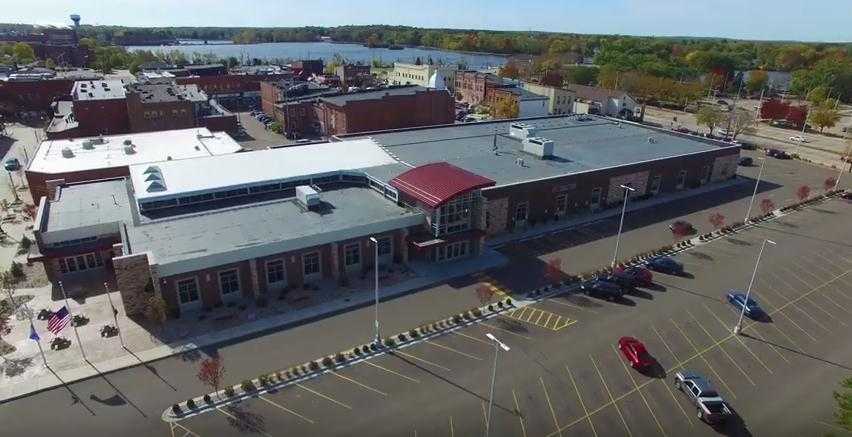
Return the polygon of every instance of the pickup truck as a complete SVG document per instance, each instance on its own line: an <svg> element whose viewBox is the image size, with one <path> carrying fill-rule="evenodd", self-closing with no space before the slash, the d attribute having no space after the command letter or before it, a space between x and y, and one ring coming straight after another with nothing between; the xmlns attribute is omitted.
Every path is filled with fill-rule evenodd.
<svg viewBox="0 0 852 437"><path fill-rule="evenodd" d="M732 415L732 411L712 386L708 380L698 373L687 371L682 371L675 374L674 378L675 380L674 384L677 389L683 392L696 407L698 418L710 424L717 424L723 422Z"/></svg>

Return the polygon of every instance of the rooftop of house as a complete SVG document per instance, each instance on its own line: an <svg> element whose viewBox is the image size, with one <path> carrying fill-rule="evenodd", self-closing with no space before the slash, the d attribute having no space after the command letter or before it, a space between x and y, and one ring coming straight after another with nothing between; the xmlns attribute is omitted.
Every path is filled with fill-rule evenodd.
<svg viewBox="0 0 852 437"><path fill-rule="evenodd" d="M42 233L59 232L130 220L131 210L129 203L126 180L122 178L103 181L64 185L59 189L57 199L50 201L50 212L45 226L40 229Z"/></svg>
<svg viewBox="0 0 852 437"><path fill-rule="evenodd" d="M252 204L139 224L128 228L128 243L133 253L149 251L162 277L228 264L243 260L276 254L388 231L420 224L424 221L423 213L401 207L365 186L322 191L320 206L309 210L292 198Z"/></svg>
<svg viewBox="0 0 852 437"><path fill-rule="evenodd" d="M93 81L75 81L72 90L72 95L75 101L100 100L107 100L124 99L126 95L125 87L123 82L119 80L99 80Z"/></svg>
<svg viewBox="0 0 852 437"><path fill-rule="evenodd" d="M401 86L395 86L374 90L368 90L323 97L321 100L336 106L344 106L349 103L357 101L378 100L391 96L401 96L414 95L418 93L428 92L430 89L417 85L405 85Z"/></svg>
<svg viewBox="0 0 852 437"><path fill-rule="evenodd" d="M621 98L627 94L625 91L621 90L576 84L569 84L565 87L576 94L577 98L586 100L599 101L609 98Z"/></svg>
<svg viewBox="0 0 852 437"><path fill-rule="evenodd" d="M520 101L548 100L548 97L543 95L537 94L525 89L513 86L509 86L504 88L500 88L500 90L513 94L518 97Z"/></svg>
<svg viewBox="0 0 852 437"><path fill-rule="evenodd" d="M83 171L139 164L227 154L242 150L241 146L225 133L211 133L207 128L192 128L188 129L84 138L53 140L42 141L26 171L50 174Z"/></svg>
<svg viewBox="0 0 852 437"><path fill-rule="evenodd" d="M551 177L561 176L648 161L715 150L721 147L735 147L708 139L658 130L631 123L595 116L559 116L522 120L536 128L535 136L554 140L554 157L541 159L524 151L522 140L509 135L509 126L519 120L472 123L426 128L416 128L347 136L342 139L369 138L381 145L386 152L408 166L414 167L437 162L446 162L495 181L498 186ZM387 168L380 173L386 177L395 177L394 168Z"/></svg>
<svg viewBox="0 0 852 437"><path fill-rule="evenodd" d="M128 94L137 94L141 102L146 103L178 102L178 101L201 102L209 100L205 93L198 89L197 85L178 85L171 83L148 83L144 84L136 84L128 86Z"/></svg>

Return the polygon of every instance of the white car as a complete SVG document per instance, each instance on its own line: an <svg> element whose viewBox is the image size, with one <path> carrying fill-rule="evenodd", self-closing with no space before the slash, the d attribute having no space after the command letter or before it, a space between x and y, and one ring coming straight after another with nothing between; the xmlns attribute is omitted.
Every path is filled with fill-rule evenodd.
<svg viewBox="0 0 852 437"><path fill-rule="evenodd" d="M790 139L788 140L796 142L807 143L808 141L808 140L802 136L792 136L788 138Z"/></svg>

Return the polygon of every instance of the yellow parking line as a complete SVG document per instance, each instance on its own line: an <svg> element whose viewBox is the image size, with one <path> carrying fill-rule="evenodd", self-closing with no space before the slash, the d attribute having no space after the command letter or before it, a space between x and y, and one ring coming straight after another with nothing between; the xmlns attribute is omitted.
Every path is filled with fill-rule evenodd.
<svg viewBox="0 0 852 437"><path fill-rule="evenodd" d="M653 324L652 328L670 354L671 354L675 361L675 363L680 363L679 359L673 350L668 344L661 334ZM679 364L675 364L671 371L679 367Z"/></svg>
<svg viewBox="0 0 852 437"><path fill-rule="evenodd" d="M336 376L346 381L350 382L359 386L365 389L386 397L389 395L382 391L360 382L350 377L342 375L336 371L332 371L331 374Z"/></svg>
<svg viewBox="0 0 852 437"><path fill-rule="evenodd" d="M528 323L532 323L530 322L533 316L535 316L535 315L537 311L536 309L529 307L531 308L529 312L530 313L529 315L524 321Z"/></svg>
<svg viewBox="0 0 852 437"><path fill-rule="evenodd" d="M822 329L829 333L832 331L829 329L817 320L807 312L799 306L793 306L803 314L816 325Z"/></svg>
<svg viewBox="0 0 852 437"><path fill-rule="evenodd" d="M261 395L258 398L274 406L303 420L311 424L316 424L313 420L283 406Z"/></svg>
<svg viewBox="0 0 852 437"><path fill-rule="evenodd" d="M488 419L486 409L485 401L481 401L480 403L482 412L482 415L484 423L486 430L489 426Z"/></svg>
<svg viewBox="0 0 852 437"><path fill-rule="evenodd" d="M414 383L421 383L418 379L413 378L398 372L373 363L365 360L362 363L379 369L407 380Z"/></svg>
<svg viewBox="0 0 852 437"><path fill-rule="evenodd" d="M548 299L547 302L565 306L568 307L582 311L588 312L593 314L597 314L599 312L592 310L588 309L580 306L552 299Z"/></svg>
<svg viewBox="0 0 852 437"><path fill-rule="evenodd" d="M449 421L450 437L454 437L454 432L453 417L451 416L449 416Z"/></svg>
<svg viewBox="0 0 852 437"><path fill-rule="evenodd" d="M229 413L224 411L221 407L216 407L216 411L217 411L226 416L229 417L235 421L240 422L247 426L256 432L264 435L268 437L272 437L271 435L261 429L257 426L248 422L242 421L240 419Z"/></svg>
<svg viewBox="0 0 852 437"><path fill-rule="evenodd" d="M397 350L392 353L407 357L414 360L422 362L446 371L453 371L446 367L441 365L424 359L404 352Z"/></svg>
<svg viewBox="0 0 852 437"><path fill-rule="evenodd" d="M844 321L837 318L836 316L829 312L816 302L809 296L806 300L817 309L826 314L830 318L843 326L848 326ZM823 297L829 297L824 294Z"/></svg>
<svg viewBox="0 0 852 437"><path fill-rule="evenodd" d="M576 323L577 322L576 320L572 320L566 319L563 323L563 324L558 326L554 323L554 328L551 328L555 331L557 331L567 327Z"/></svg>
<svg viewBox="0 0 852 437"><path fill-rule="evenodd" d="M180 424L179 423L173 422L174 423L170 423L170 430L171 432L173 437L175 436L174 431L175 428L180 428L185 432L182 437L184 437L188 435L192 435L197 437L201 437L200 435Z"/></svg>
<svg viewBox="0 0 852 437"><path fill-rule="evenodd" d="M660 431L663 436L667 436L667 434L659 421L655 412L651 407L644 394L637 385L636 381L624 362L621 358L615 346L611 345L612 349L631 381L634 387L639 394L647 408L651 414Z"/></svg>
<svg viewBox="0 0 852 437"><path fill-rule="evenodd" d="M327 395L298 383L297 382L296 386L317 396L327 400L335 404L350 410L352 410L351 406L347 404L337 400Z"/></svg>
<svg viewBox="0 0 852 437"><path fill-rule="evenodd" d="M837 268L838 264L834 261L826 257L822 254L817 252L813 252L812 253L821 258L829 264L830 264L834 267ZM842 270L846 267L839 267L838 270L840 271L844 271Z"/></svg>
<svg viewBox="0 0 852 437"><path fill-rule="evenodd" d="M562 317L561 315L557 315L557 317L555 321L554 322L554 327L558 325L559 321L563 318Z"/></svg>
<svg viewBox="0 0 852 437"><path fill-rule="evenodd" d="M532 337L527 336L496 326L483 322L478 323L483 326L486 326L490 328L499 330L528 340L532 340Z"/></svg>
<svg viewBox="0 0 852 437"><path fill-rule="evenodd" d="M425 343L429 344L436 347L449 351L453 352L462 356L475 360L482 361L483 359L479 357L466 353L433 341L431 340L426 340Z"/></svg>
<svg viewBox="0 0 852 437"><path fill-rule="evenodd" d="M527 437L527 435L524 420L516 394L514 387L512 390L512 394L514 402L516 413L517 413L523 437Z"/></svg>
<svg viewBox="0 0 852 437"><path fill-rule="evenodd" d="M588 410L583 400L577 385L570 370L566 364L565 368L568 374L572 384L575 392L577 395L580 404L584 412L585 417L588 421L594 436L597 437L597 433Z"/></svg>
<svg viewBox="0 0 852 437"><path fill-rule="evenodd" d="M556 315L553 313L548 313L548 317L544 324L545 328L546 327L548 326L553 315ZM557 323L554 323L554 327L556 324Z"/></svg>
<svg viewBox="0 0 852 437"><path fill-rule="evenodd" d="M628 434L628 435L632 436L632 433L623 416L608 386L593 357L590 354L589 357L610 399L612 404L615 408Z"/></svg>
<svg viewBox="0 0 852 437"><path fill-rule="evenodd" d="M801 256L797 259L802 262L805 267L809 266L820 270L830 275L838 274L830 270L817 263L810 261L807 256ZM808 272L812 276L816 276L809 272ZM805 270L807 269L802 269Z"/></svg>
<svg viewBox="0 0 852 437"><path fill-rule="evenodd" d="M832 298L827 294L824 294L823 297L824 297L831 303L847 314L852 314L842 306L839 304Z"/></svg>
<svg viewBox="0 0 852 437"><path fill-rule="evenodd" d="M787 339L793 347L799 350L802 350L800 346L787 334L782 330L780 328L775 322L771 323L772 327L776 329L779 333Z"/></svg>
<svg viewBox="0 0 852 437"><path fill-rule="evenodd" d="M551 402L549 395L542 377L540 376L539 378L541 386L544 392L547 403L553 420L555 424L555 427L559 435L562 436L562 431L561 433L560 428L556 414Z"/></svg>
<svg viewBox="0 0 852 437"><path fill-rule="evenodd" d="M542 326L539 324L542 318L545 314L545 312L543 311L539 311L540 313L539 317L536 320L535 324L539 326ZM548 316L548 320L550 319Z"/></svg>
<svg viewBox="0 0 852 437"><path fill-rule="evenodd" d="M727 352L721 344L719 349L750 383L751 385L756 386L756 383L752 379ZM711 340L711 342L715 342L716 340L709 332L688 309L686 311L699 327Z"/></svg>
<svg viewBox="0 0 852 437"><path fill-rule="evenodd" d="M733 398L737 397L735 393L725 381L718 373L704 356L703 352L699 350L689 337L686 334L674 321L675 320L670 319L670 321L681 334L684 338L690 345L696 353L708 367L710 370L723 385L724 385L728 392L730 392ZM720 346L721 342L720 342L715 343Z"/></svg>
<svg viewBox="0 0 852 437"><path fill-rule="evenodd" d="M686 412L667 383L665 379L663 378L657 380L664 386L666 390L670 395L673 401L686 419L690 427L694 426L691 417Z"/></svg>
<svg viewBox="0 0 852 437"><path fill-rule="evenodd" d="M791 318L786 314L782 312L778 312L780 314L786 318L792 325L798 329L813 341L815 342L819 341L814 337L809 333L809 332L805 330Z"/></svg>
<svg viewBox="0 0 852 437"><path fill-rule="evenodd" d="M747 352L757 361L772 375L773 371L739 338L739 336L733 336ZM702 304L707 312L711 314L719 323L723 328L728 329L728 328L721 319L706 306L706 304Z"/></svg>
<svg viewBox="0 0 852 437"><path fill-rule="evenodd" d="M784 354L782 354L774 344L770 343L764 335L756 328L760 325L753 325L752 332L754 332L759 339L770 346L770 347L781 359L787 363L791 362L786 358Z"/></svg>

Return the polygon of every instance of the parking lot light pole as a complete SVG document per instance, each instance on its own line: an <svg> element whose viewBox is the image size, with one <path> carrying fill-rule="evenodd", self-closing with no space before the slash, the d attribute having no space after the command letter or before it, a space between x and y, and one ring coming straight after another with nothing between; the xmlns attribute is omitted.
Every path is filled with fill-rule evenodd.
<svg viewBox="0 0 852 437"><path fill-rule="evenodd" d="M369 240L373 243L374 247L374 267L373 265L375 276L374 275L375 283L374 281L375 304L375 342L377 346L381 345L380 328L378 314L379 297L378 290L379 279L378 270L378 240L374 237L370 237Z"/></svg>
<svg viewBox="0 0 852 437"><path fill-rule="evenodd" d="M490 333L486 333L486 337L493 343L495 348L491 382L489 400L487 420L486 419L485 437L489 436L492 417L492 412L494 389L499 351L502 349L507 352L510 350L509 346L503 343Z"/></svg>
<svg viewBox="0 0 852 437"><path fill-rule="evenodd" d="M751 213L758 189L760 181L764 168L766 162L765 158L757 158L762 161L757 178L755 184L754 190L750 200L748 208L744 219L744 223L748 222Z"/></svg>
<svg viewBox="0 0 852 437"><path fill-rule="evenodd" d="M620 219L616 242L615 249L611 265L614 269L617 261L620 241L620 237L622 232L628 197L629 192L635 191L635 189L629 186L623 184L619 187L624 189L624 197L623 206L621 214Z"/></svg>
<svg viewBox="0 0 852 437"><path fill-rule="evenodd" d="M733 329L733 334L740 334L742 327L742 323L746 306L749 300L751 290L755 281L758 268L761 257L767 242L773 245L777 244L773 241L768 239L764 239L757 257L754 268L753 273L746 292L745 300L742 305L741 309L741 313L739 317L738 321L736 325Z"/></svg>

